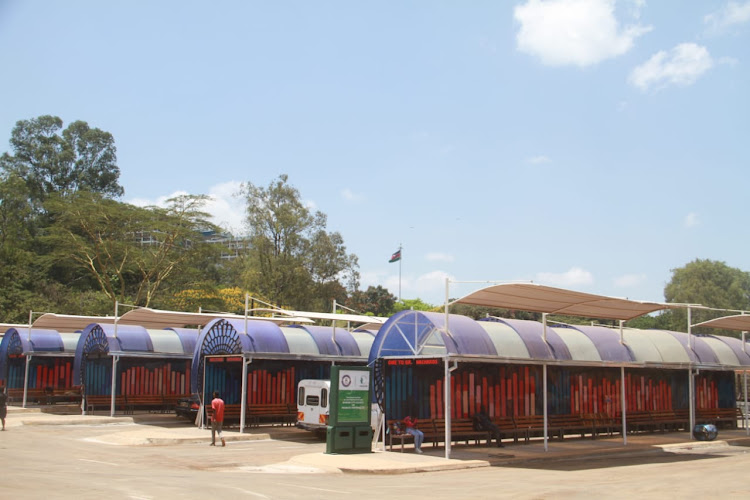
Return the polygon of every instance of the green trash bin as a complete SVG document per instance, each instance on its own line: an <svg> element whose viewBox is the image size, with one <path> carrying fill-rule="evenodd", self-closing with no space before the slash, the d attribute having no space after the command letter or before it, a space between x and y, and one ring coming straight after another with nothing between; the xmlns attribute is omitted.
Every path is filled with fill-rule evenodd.
<svg viewBox="0 0 750 500"><path fill-rule="evenodd" d="M373 431L369 425L362 426L356 426L354 429L354 448L359 452L367 452L371 451L371 447Z"/></svg>
<svg viewBox="0 0 750 500"><path fill-rule="evenodd" d="M351 453L354 448L354 427L350 426L328 426L327 428L326 453Z"/></svg>

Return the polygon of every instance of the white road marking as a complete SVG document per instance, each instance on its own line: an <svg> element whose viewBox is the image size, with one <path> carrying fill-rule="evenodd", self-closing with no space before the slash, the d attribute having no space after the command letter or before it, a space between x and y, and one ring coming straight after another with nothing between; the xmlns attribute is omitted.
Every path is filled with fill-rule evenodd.
<svg viewBox="0 0 750 500"><path fill-rule="evenodd" d="M284 483L279 483L277 484L288 486L304 489L334 493L350 494L353 492L349 491L335 490L329 489L319 488L294 484Z"/></svg>
<svg viewBox="0 0 750 500"><path fill-rule="evenodd" d="M267 496L259 493L247 490L237 487L230 487L230 489L233 489L244 493L253 496L260 498L268 499L271 498Z"/></svg>
<svg viewBox="0 0 750 500"><path fill-rule="evenodd" d="M119 466L119 464L108 462L80 458L77 460L84 461L94 463L104 464L106 465Z"/></svg>

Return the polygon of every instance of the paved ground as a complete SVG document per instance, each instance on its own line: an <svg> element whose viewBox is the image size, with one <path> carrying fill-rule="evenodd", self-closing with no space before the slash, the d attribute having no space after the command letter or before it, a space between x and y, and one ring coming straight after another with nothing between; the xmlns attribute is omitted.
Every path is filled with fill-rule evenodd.
<svg viewBox="0 0 750 500"><path fill-rule="evenodd" d="M380 498L386 497L445 498L492 498L504 495L519 498L556 498L625 497L747 498L750 493L746 472L750 466L750 440L745 431L721 431L718 441L703 443L688 440L688 433L650 434L630 437L625 447L621 438L552 440L546 453L541 443L509 445L504 448L469 446L454 446L451 460L445 460L443 448L425 447L425 455L414 454L412 450L351 455L325 455L325 444L309 433L288 427L263 427L244 434L227 431L228 447L208 447L210 432L196 428L172 415L137 415L133 417L61 416L10 408L7 432L0 433L0 498L195 498L216 496L262 498Z"/></svg>

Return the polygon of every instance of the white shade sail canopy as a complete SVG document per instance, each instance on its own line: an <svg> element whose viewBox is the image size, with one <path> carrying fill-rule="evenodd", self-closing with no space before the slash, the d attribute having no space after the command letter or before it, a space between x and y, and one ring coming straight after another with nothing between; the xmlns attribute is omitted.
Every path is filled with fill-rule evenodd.
<svg viewBox="0 0 750 500"><path fill-rule="evenodd" d="M195 313L157 310L148 308L137 308L129 311L122 315L118 320L118 324L138 325L147 328L157 328L180 327L192 325L204 326L214 319L227 319L255 321L259 320L270 321L276 323L312 323L313 321L308 318L301 317L289 318L280 318L247 316L225 313Z"/></svg>
<svg viewBox="0 0 750 500"><path fill-rule="evenodd" d="M739 331L750 331L750 315L734 315L732 316L727 316L713 319L693 325L695 327L707 327Z"/></svg>
<svg viewBox="0 0 750 500"><path fill-rule="evenodd" d="M629 320L659 310L683 307L679 305L662 303L635 301L627 299L610 297L568 290L531 283L505 283L491 286L474 292L455 301L457 303L517 310L582 317L616 320Z"/></svg>
<svg viewBox="0 0 750 500"><path fill-rule="evenodd" d="M386 322L388 318L373 316L353 314L343 313L333 313L313 312L299 311L270 308L257 308L252 311L269 312L282 317L295 318L302 318L320 320L326 320L355 323L363 323L370 326L375 325L381 325Z"/></svg>
<svg viewBox="0 0 750 500"><path fill-rule="evenodd" d="M158 310L147 308L137 308L128 311L117 319L117 324L141 326L150 329L176 328L196 325L203 326L216 318L235 319L246 319L241 315L222 313L196 313ZM85 316L44 313L33 322L32 329L49 329L61 332L73 332L82 330L92 323L109 324L115 324L115 316ZM277 323L314 323L311 319L300 316L285 318L259 317L248 316L248 321L262 320Z"/></svg>

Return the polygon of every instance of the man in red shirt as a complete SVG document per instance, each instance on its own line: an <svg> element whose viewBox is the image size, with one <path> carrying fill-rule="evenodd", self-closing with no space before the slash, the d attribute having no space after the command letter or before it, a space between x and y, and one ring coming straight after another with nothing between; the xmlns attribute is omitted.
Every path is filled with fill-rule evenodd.
<svg viewBox="0 0 750 500"><path fill-rule="evenodd" d="M211 405L213 412L211 423L212 433L212 439L211 446L216 446L215 437L217 432L223 446L226 446L225 440L222 436L222 430L224 415L225 403L219 396L219 392L215 391L213 393L213 398Z"/></svg>

